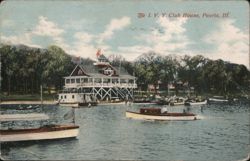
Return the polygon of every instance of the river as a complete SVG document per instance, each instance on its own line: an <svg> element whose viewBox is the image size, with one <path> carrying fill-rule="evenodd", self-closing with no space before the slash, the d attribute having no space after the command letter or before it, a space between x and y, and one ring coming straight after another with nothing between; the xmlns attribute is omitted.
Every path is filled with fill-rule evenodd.
<svg viewBox="0 0 250 161"><path fill-rule="evenodd" d="M246 158L249 153L249 144L250 114L249 104L225 105L227 104L213 105L206 105L202 107L198 106L190 107L190 112L198 114L203 119L194 121L147 121L128 119L124 116L127 109L137 111L143 106L149 107L157 105L144 105L134 104L130 106L120 105L100 105L90 108L75 108L76 120L76 124L80 125L80 131L79 136L75 139L67 139L48 141L20 142L20 143L1 144L1 154L4 159L11 160L107 160L224 160L237 160ZM29 121L1 122L1 128L12 127L12 128L23 127L35 127L42 124L55 123L69 123L71 120L64 120L63 115L72 109L68 107L52 106L46 106L32 110L15 110L21 106L15 105L1 106L1 114L20 113L28 113L32 112L45 113L50 116L50 120L46 121ZM168 107L168 111L182 111L184 106Z"/></svg>

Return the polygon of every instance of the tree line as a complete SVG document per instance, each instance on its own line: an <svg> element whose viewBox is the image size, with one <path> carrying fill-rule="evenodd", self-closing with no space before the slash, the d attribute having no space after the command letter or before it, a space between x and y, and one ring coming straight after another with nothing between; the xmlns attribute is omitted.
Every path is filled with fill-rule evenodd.
<svg viewBox="0 0 250 161"><path fill-rule="evenodd" d="M137 76L137 84L142 90L146 90L149 84L151 84L156 88L160 83L166 86L170 83L177 83L178 81L187 82L189 87L193 87L197 93L211 93L211 92L224 95L238 93L240 92L245 93L250 91L250 71L243 65L235 64L221 60L212 60L199 55L191 57L186 55L184 56L171 55L163 56L154 52L147 52L149 53L144 53L133 62L126 61L123 57L116 54L111 55L109 58L111 64L115 66L122 66L132 75ZM64 82L63 77L67 76L71 73L75 66L79 61L76 57L68 55L62 48L53 45L48 47L47 49L33 48L22 45L9 45L1 44L0 48L1 58L1 91L8 93L18 93L22 94L29 93L39 93L41 84L49 90L53 88L57 91L63 88ZM81 64L90 64L94 62L93 60L81 58Z"/></svg>
<svg viewBox="0 0 250 161"><path fill-rule="evenodd" d="M67 55L62 49L56 46L51 46L46 49L36 48L32 48L27 46L21 45L13 46L15 45L3 45L0 47L1 59L1 92L24 94L28 94L39 93L41 84L44 87L50 89L53 87L56 89L60 89L64 85L63 78L65 76L74 69L74 64L71 60L71 56Z"/></svg>
<svg viewBox="0 0 250 161"><path fill-rule="evenodd" d="M192 57L187 55L183 56L173 55L169 55L163 56L154 52L148 52L140 55L133 63L127 62L124 58L120 57L112 57L112 61L115 65L122 61L121 65L127 69L129 73L134 75L137 77L137 81L138 87L143 90L147 90L149 84L154 86L156 91L156 87L160 84L166 88L170 83L176 86L178 82L188 83L188 88L193 87L196 94L207 94L205 93L224 95L243 95L250 94L250 71L244 65L227 62L220 59L216 60L212 60L201 55L197 55Z"/></svg>

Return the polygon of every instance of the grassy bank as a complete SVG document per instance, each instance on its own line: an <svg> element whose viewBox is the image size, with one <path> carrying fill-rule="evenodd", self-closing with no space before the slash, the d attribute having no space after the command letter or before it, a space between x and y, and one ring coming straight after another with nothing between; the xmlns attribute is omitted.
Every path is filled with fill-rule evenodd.
<svg viewBox="0 0 250 161"><path fill-rule="evenodd" d="M41 94L14 94L8 95L0 94L1 101L39 101L41 100L40 95ZM56 94L43 94L43 100L46 101L52 101L56 99Z"/></svg>

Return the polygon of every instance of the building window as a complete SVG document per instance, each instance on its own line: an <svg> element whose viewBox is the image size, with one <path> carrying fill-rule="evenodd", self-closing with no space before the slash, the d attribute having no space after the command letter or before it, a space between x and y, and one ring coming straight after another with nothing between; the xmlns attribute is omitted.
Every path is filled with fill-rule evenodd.
<svg viewBox="0 0 250 161"><path fill-rule="evenodd" d="M66 99L67 98L65 94L64 98Z"/></svg>
<svg viewBox="0 0 250 161"><path fill-rule="evenodd" d="M134 81L135 80L131 79L130 78L129 83L134 83Z"/></svg>
<svg viewBox="0 0 250 161"><path fill-rule="evenodd" d="M112 83L118 83L118 79L112 79Z"/></svg>
<svg viewBox="0 0 250 161"><path fill-rule="evenodd" d="M66 84L69 84L70 83L70 79L66 79Z"/></svg>
<svg viewBox="0 0 250 161"><path fill-rule="evenodd" d="M80 69L79 69L77 74L79 75L83 75L83 71Z"/></svg>
<svg viewBox="0 0 250 161"><path fill-rule="evenodd" d="M104 70L104 74L107 75L113 75L114 71L112 69L108 68L109 69Z"/></svg>
<svg viewBox="0 0 250 161"><path fill-rule="evenodd" d="M72 95L72 99L74 99L74 95Z"/></svg>
<svg viewBox="0 0 250 161"><path fill-rule="evenodd" d="M61 96L61 99L63 99L63 96Z"/></svg>
<svg viewBox="0 0 250 161"><path fill-rule="evenodd" d="M104 83L108 83L108 79L105 79L104 77L103 82Z"/></svg>
<svg viewBox="0 0 250 161"><path fill-rule="evenodd" d="M75 83L75 79L71 79L71 83Z"/></svg>
<svg viewBox="0 0 250 161"><path fill-rule="evenodd" d="M94 82L95 80L95 83L101 83L101 79L99 78L95 78Z"/></svg>
<svg viewBox="0 0 250 161"><path fill-rule="evenodd" d="M83 82L84 81L86 84L88 82L88 78L84 78Z"/></svg>
<svg viewBox="0 0 250 161"><path fill-rule="evenodd" d="M76 83L80 83L80 78L77 78L76 81Z"/></svg>
<svg viewBox="0 0 250 161"><path fill-rule="evenodd" d="M126 83L127 81L124 79L120 79L121 84L122 83Z"/></svg>

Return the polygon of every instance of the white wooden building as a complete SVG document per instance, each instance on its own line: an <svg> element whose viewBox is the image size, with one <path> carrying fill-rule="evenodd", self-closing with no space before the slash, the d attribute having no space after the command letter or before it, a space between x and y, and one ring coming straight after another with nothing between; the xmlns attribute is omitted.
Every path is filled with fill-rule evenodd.
<svg viewBox="0 0 250 161"><path fill-rule="evenodd" d="M120 67L115 67L111 65L103 55L100 55L98 59L99 61L91 65L87 65L81 64L77 65L69 76L64 77L65 81L64 92L75 92L80 93L91 94L95 96L99 100L112 100L117 99L121 100L132 99L134 98L133 94L133 90L137 87L136 81L136 77L129 74L124 68Z"/></svg>

